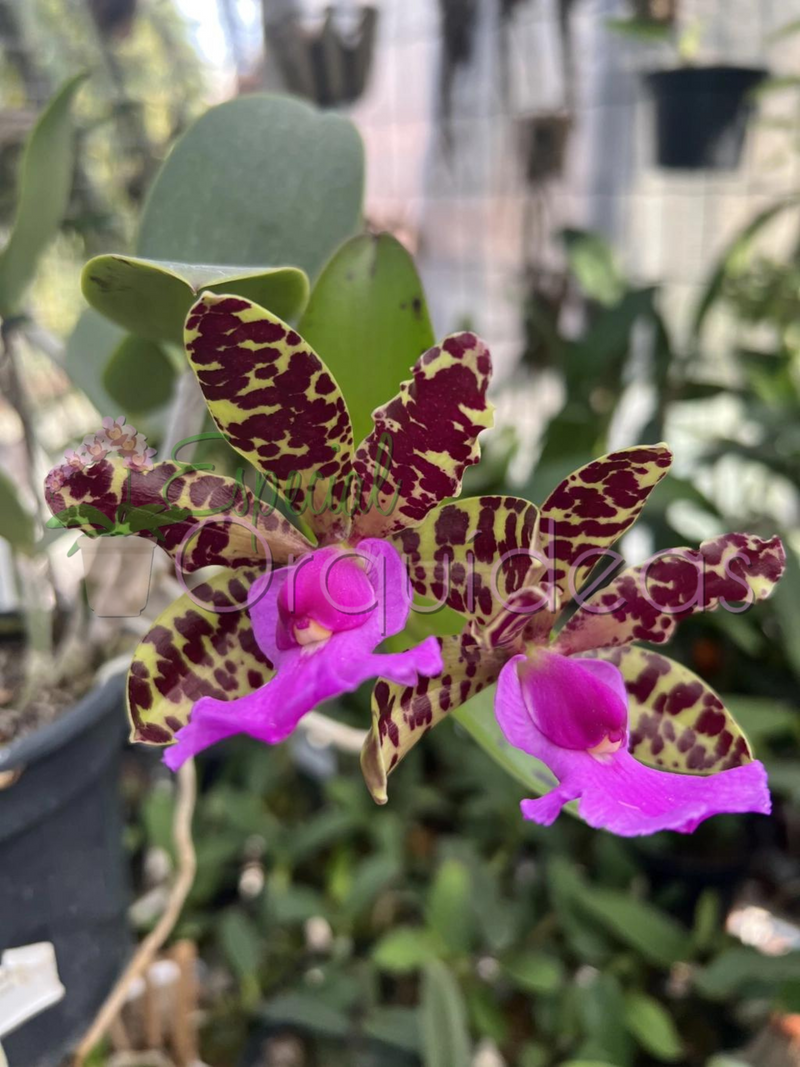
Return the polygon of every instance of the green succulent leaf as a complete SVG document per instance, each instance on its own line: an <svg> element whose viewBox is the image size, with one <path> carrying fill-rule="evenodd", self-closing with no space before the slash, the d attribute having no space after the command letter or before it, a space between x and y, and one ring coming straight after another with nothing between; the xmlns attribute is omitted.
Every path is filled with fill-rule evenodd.
<svg viewBox="0 0 800 1067"><path fill-rule="evenodd" d="M0 315L5 317L17 312L27 289L34 277L40 256L55 236L66 212L72 187L74 156L74 134L71 112L74 97L87 76L83 73L66 81L53 97L36 123L26 145L21 166L17 206L11 234L0 255Z"/></svg>
<svg viewBox="0 0 800 1067"><path fill-rule="evenodd" d="M314 287L310 300L299 326L299 331L327 364L342 389L353 421L355 440L359 443L372 429L372 412L396 394L401 382L409 377L410 368L421 354L434 345L435 340L421 283L411 256L395 238L388 234L355 236L341 248L327 265Z"/></svg>
<svg viewBox="0 0 800 1067"><path fill-rule="evenodd" d="M188 312L200 291L225 292L251 299L285 320L292 320L300 313L308 297L308 280L303 271L295 267L203 266L118 255L102 255L89 260L82 273L82 288L87 301L106 318L142 337L154 341L171 341L182 346L184 323Z"/></svg>
<svg viewBox="0 0 800 1067"><path fill-rule="evenodd" d="M231 100L206 111L177 142L155 180L144 209L136 251L139 256L172 262L253 266L290 264L314 277L338 246L355 233L360 224L363 189L363 145L351 121L287 97L253 94Z"/></svg>
<svg viewBox="0 0 800 1067"><path fill-rule="evenodd" d="M174 364L163 348L154 342L131 334L116 347L103 373L103 385L116 406L130 412L143 413L162 407L169 402L177 374Z"/></svg>

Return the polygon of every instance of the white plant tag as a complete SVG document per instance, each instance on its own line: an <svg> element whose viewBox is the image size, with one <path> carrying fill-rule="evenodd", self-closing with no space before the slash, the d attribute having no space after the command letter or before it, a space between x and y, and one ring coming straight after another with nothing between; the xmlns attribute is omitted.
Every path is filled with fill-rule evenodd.
<svg viewBox="0 0 800 1067"><path fill-rule="evenodd" d="M32 1017L61 1000L66 992L58 976L54 946L49 942L42 942L18 948L5 950L0 958L0 1039Z"/></svg>

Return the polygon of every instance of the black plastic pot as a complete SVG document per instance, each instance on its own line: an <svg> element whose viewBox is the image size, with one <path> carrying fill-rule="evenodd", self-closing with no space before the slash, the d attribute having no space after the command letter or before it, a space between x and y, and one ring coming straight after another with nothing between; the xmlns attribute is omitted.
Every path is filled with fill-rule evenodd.
<svg viewBox="0 0 800 1067"><path fill-rule="evenodd" d="M123 708L124 679L118 676L96 690L48 726L0 750L0 770L6 785L0 792L0 950L41 941L53 941L61 980L67 991L63 1000L6 1037L2 1044L12 1067L54 1067L85 1030L117 976L130 948L126 917L128 891L119 785L126 724Z"/></svg>
<svg viewBox="0 0 800 1067"><path fill-rule="evenodd" d="M645 78L655 100L656 158L659 166L671 169L688 169L733 170L739 165L751 106L747 95L768 74L764 69L727 66L689 67L648 73Z"/></svg>

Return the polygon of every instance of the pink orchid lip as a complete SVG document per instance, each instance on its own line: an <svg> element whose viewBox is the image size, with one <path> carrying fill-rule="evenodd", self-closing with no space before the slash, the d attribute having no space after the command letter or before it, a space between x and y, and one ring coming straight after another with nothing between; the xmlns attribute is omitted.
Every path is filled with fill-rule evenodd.
<svg viewBox="0 0 800 1067"><path fill-rule="evenodd" d="M509 660L500 673L494 709L498 722L509 744L541 760L552 772L559 784L542 796L521 801L522 816L545 826L553 823L566 803L578 801L578 814L587 824L624 836L637 836L667 830L690 834L703 820L721 813L770 813L771 803L764 767L757 760L709 775L681 774L658 770L640 763L627 749L627 722L614 723L626 709L626 686L619 669L607 661L588 658L573 660L556 653L537 653L532 664L522 655Z"/></svg>
<svg viewBox="0 0 800 1067"><path fill-rule="evenodd" d="M562 748L574 751L585 751L601 759L619 750L627 737L627 700L623 692L612 686L586 661L571 660L557 653L540 648L519 667L519 677L524 701L533 722L548 740Z"/></svg>
<svg viewBox="0 0 800 1067"><path fill-rule="evenodd" d="M377 606L374 590L357 552L349 552L334 546L317 551L301 560L281 589L277 599L278 615L276 630L276 641L279 648L285 650L299 646L303 647L316 646L328 640L333 634L359 628L370 618Z"/></svg>

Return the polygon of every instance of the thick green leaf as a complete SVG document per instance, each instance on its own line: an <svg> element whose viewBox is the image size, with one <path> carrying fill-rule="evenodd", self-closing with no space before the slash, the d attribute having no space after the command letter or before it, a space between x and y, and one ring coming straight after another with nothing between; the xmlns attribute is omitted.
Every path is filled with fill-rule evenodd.
<svg viewBox="0 0 800 1067"><path fill-rule="evenodd" d="M162 406L170 401L177 371L166 352L155 342L137 336L129 335L117 346L105 368L102 378L103 386L117 407L132 413L146 412Z"/></svg>
<svg viewBox="0 0 800 1067"><path fill-rule="evenodd" d="M535 758L510 745L505 738L495 717L493 707L496 686L491 686L475 696L460 707L450 713L451 718L455 718L481 747L512 777L521 783L535 796L541 796L557 784L555 778L546 766ZM567 806L566 811L570 811L572 806Z"/></svg>
<svg viewBox="0 0 800 1067"><path fill-rule="evenodd" d="M433 960L426 967L423 973L421 997L423 1060L425 1067L469 1067L471 1055L466 1009L459 985L450 971L441 961Z"/></svg>
<svg viewBox="0 0 800 1067"><path fill-rule="evenodd" d="M419 356L434 345L435 340L420 280L411 256L395 238L388 234L356 236L342 247L328 264L314 287L309 303L298 330L329 367L344 394L353 423L355 440L360 442L372 428L371 412L397 394L400 383L410 377L410 368Z"/></svg>
<svg viewBox="0 0 800 1067"><path fill-rule="evenodd" d="M27 552L32 548L34 540L34 523L31 516L20 502L15 485L4 473L0 470L0 537L8 542L13 548Z"/></svg>
<svg viewBox="0 0 800 1067"><path fill-rule="evenodd" d="M87 75L81 74L67 81L51 100L35 125L26 146L22 161L16 212L10 237L0 256L0 315L5 317L18 311L23 297L35 274L39 258L56 234L66 212L72 185L74 157L74 136L71 114L73 99Z"/></svg>
<svg viewBox="0 0 800 1067"><path fill-rule="evenodd" d="M195 266L183 263L159 261L119 255L102 255L91 259L83 269L82 288L87 301L107 318L143 338L170 341L183 346L183 327L188 312L201 290L238 295L251 300L287 321L294 319L302 310L308 296L308 280L302 270L294 267L229 267Z"/></svg>
<svg viewBox="0 0 800 1067"><path fill-rule="evenodd" d="M299 101L277 96L254 94L239 97L208 110L178 141L159 173L146 202L137 245L137 254L152 259L202 264L293 265L314 277L338 246L355 232L360 224L363 189L363 145L351 121L329 112L323 113Z"/></svg>
<svg viewBox="0 0 800 1067"><path fill-rule="evenodd" d="M136 418L137 429L149 436L157 436L162 428L164 408L159 412L153 411L142 420L145 409L136 409L131 402L144 396L144 400L163 393L164 381L169 372L165 366L160 365L160 384L153 390L151 383L135 382L130 393L125 386L127 376L136 371L124 354L107 383L106 376L121 350L136 353L151 347L150 343L127 334L92 308L84 310L67 342L64 361L64 367L71 381L84 392L101 416L124 414ZM112 397L109 387L115 391ZM169 359L164 352L163 359Z"/></svg>
<svg viewBox="0 0 800 1067"><path fill-rule="evenodd" d="M681 1059L683 1054L682 1042L672 1017L660 1003L652 997L639 991L634 991L627 994L625 1000L625 1024L644 1050L662 1062L675 1062Z"/></svg>

